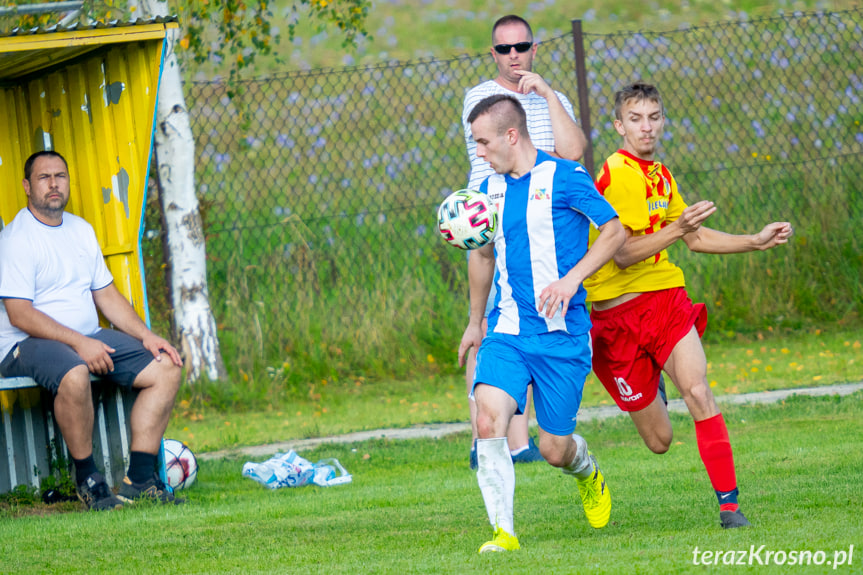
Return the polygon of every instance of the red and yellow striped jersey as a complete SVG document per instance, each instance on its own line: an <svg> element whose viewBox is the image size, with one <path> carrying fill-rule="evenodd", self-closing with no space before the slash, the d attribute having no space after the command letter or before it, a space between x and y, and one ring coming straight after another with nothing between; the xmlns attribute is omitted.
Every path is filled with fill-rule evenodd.
<svg viewBox="0 0 863 575"><path fill-rule="evenodd" d="M633 236L654 233L677 219L687 206L678 191L676 182L668 169L659 162L642 160L623 150L618 150L607 159L600 172L596 182L599 191L617 211L622 225L632 231ZM599 301L611 299L627 293L647 292L676 287L685 287L683 271L668 259L667 249L621 271L612 259L583 283L588 292L587 301ZM598 231L592 227L590 241L591 245L598 235Z"/></svg>

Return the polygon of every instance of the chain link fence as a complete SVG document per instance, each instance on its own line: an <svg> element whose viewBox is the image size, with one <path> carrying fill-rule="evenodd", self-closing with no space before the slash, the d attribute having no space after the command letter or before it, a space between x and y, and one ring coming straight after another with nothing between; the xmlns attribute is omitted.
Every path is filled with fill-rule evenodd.
<svg viewBox="0 0 863 575"><path fill-rule="evenodd" d="M223 84L196 82L185 87L198 147L197 177L207 240L210 294L228 367L249 374L268 367L300 367L322 376L367 370L399 376L453 355L468 315L465 255L445 245L436 232L436 208L443 196L466 185L469 166L460 119L465 90L497 74L491 57L483 55L285 74L244 83L240 95L230 100ZM686 270L692 297L710 304L712 320L725 330L796 327L860 316L861 222L863 55L863 12L807 13L787 17L720 24L670 32L557 37L541 42L533 68L578 106L578 88L586 91L596 167L621 144L611 122L614 91L637 78L655 83L662 91L668 118L659 156L673 172L688 203L711 198L720 208L707 225L733 233L755 232L771 220L792 221L797 236L791 245L765 253L730 256L693 255L674 247L671 256ZM158 232L146 239L151 285L160 281L161 248ZM577 86L573 47L583 41L588 82ZM147 219L158 230L158 210L153 199ZM151 286L151 306L168 306Z"/></svg>

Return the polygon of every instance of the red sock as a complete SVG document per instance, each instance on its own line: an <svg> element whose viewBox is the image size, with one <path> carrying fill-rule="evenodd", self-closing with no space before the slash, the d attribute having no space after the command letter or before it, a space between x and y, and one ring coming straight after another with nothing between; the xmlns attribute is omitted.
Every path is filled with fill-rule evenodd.
<svg viewBox="0 0 863 575"><path fill-rule="evenodd" d="M695 421L696 439L701 457L712 485L720 500L720 509L724 511L736 511L739 507L736 500L736 494L737 486L733 455L726 425L722 413L701 421ZM735 492L733 500L723 504L721 494L728 493Z"/></svg>

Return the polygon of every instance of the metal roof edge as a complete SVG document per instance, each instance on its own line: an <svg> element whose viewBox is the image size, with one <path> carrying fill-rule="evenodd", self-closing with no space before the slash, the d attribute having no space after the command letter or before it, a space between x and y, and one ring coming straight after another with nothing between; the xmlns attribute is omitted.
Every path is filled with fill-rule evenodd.
<svg viewBox="0 0 863 575"><path fill-rule="evenodd" d="M58 23L47 27L37 27L25 29L19 28L14 28L7 32L0 31L0 38L15 37L46 34L51 34L67 32L82 32L92 30L101 30L113 28L124 28L157 24L179 24L179 18L175 15L159 16L145 19L139 18L127 21L119 20L113 20L106 22L94 22L93 24L82 26L79 22L75 22L67 26L60 26Z"/></svg>

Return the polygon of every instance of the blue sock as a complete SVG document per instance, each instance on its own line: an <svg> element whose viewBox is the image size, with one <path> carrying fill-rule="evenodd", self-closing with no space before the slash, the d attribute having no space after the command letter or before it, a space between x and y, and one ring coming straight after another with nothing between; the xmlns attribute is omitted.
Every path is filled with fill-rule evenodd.
<svg viewBox="0 0 863 575"><path fill-rule="evenodd" d="M739 509L738 498L739 491L736 487L734 490L725 492L719 491L715 491L720 506L720 510L725 511L736 511Z"/></svg>

